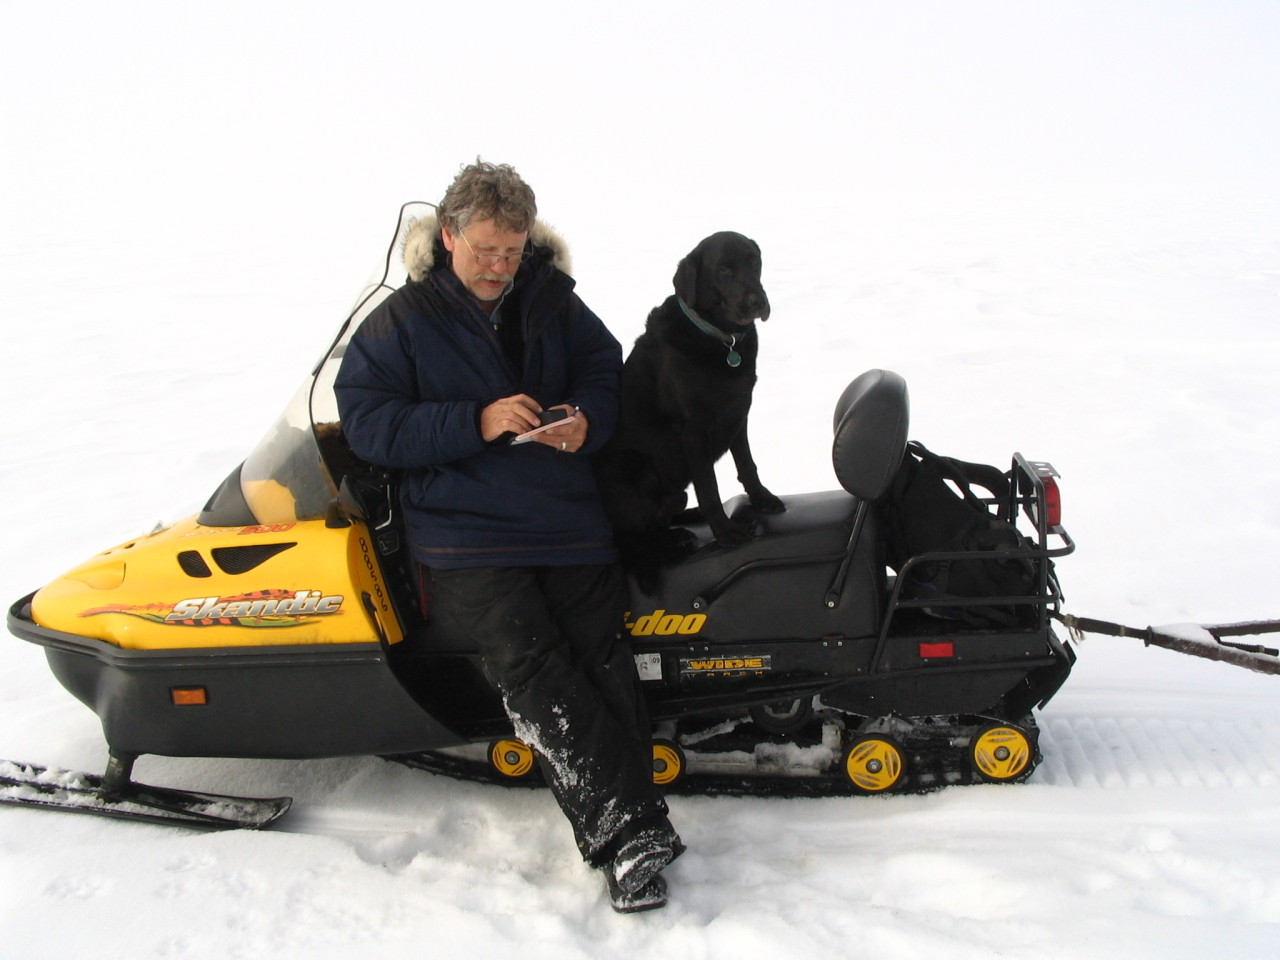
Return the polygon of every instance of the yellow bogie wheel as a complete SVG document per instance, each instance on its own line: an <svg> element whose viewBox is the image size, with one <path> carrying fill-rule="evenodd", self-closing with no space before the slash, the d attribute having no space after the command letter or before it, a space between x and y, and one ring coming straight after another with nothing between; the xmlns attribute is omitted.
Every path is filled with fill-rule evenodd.
<svg viewBox="0 0 1280 960"><path fill-rule="evenodd" d="M844 771L857 791L870 794L881 793L892 789L900 783L905 773L906 767L903 751L896 741L881 735L871 734L860 737L851 744L844 757Z"/></svg>
<svg viewBox="0 0 1280 960"><path fill-rule="evenodd" d="M975 770L980 778L989 782L1012 782L1030 773L1032 765L1033 747L1026 733L1016 726L1001 724L993 724L981 729L973 738L969 747L969 756Z"/></svg>
<svg viewBox="0 0 1280 960"><path fill-rule="evenodd" d="M534 756L530 747L519 739L511 738L494 741L489 747L489 760L494 770L505 778L518 779L528 776L534 770Z"/></svg>
<svg viewBox="0 0 1280 960"><path fill-rule="evenodd" d="M657 739L652 742L653 768L653 782L659 786L667 786L677 781L685 772L686 760L683 750L673 740Z"/></svg>

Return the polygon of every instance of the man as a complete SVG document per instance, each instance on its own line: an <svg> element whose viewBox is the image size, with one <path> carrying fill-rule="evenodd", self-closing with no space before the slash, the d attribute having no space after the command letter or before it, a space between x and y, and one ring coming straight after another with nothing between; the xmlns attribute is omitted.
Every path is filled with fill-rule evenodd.
<svg viewBox="0 0 1280 960"><path fill-rule="evenodd" d="M661 870L684 849L652 780L649 726L631 653L620 636L628 596L587 455L606 442L616 423L621 351L617 342L574 292L563 241L537 220L534 193L510 166L476 162L459 172L433 217L416 222L405 241L409 282L367 317L349 344L336 384L343 430L358 457L402 471L401 502L414 557L431 572L433 611L474 638L490 681L500 693L516 733L532 747L588 863L603 870L614 908L623 913L663 906L667 896ZM537 427L547 407L574 415L521 444L511 440Z"/></svg>

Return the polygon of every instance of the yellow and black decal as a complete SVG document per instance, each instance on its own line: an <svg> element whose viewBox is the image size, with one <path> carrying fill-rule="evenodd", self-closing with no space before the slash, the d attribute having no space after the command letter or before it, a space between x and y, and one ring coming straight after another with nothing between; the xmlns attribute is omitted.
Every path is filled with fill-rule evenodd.
<svg viewBox="0 0 1280 960"><path fill-rule="evenodd" d="M707 620L707 615L699 613L683 614L672 613L660 608L633 619L630 611L625 615L624 622L629 634L635 637L658 636L688 636L700 633Z"/></svg>
<svg viewBox="0 0 1280 960"><path fill-rule="evenodd" d="M682 676L703 676L736 677L762 675L772 669L772 657L768 655L747 655L738 657L690 657L680 659L680 671Z"/></svg>

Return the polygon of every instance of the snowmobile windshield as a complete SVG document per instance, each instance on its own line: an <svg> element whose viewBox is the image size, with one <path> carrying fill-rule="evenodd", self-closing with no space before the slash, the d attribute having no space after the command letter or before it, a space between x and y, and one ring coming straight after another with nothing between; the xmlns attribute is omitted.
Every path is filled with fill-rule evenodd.
<svg viewBox="0 0 1280 960"><path fill-rule="evenodd" d="M241 492L256 524L272 524L324 517L329 504L336 496L336 488L322 460L307 408L308 389L303 388L293 399L284 413L244 462L240 472Z"/></svg>
<svg viewBox="0 0 1280 960"><path fill-rule="evenodd" d="M395 234L373 275L331 345L286 410L244 462L239 472L239 491L255 523L268 524L323 518L337 496L342 477L353 461L341 434L334 384L349 339L366 316L407 279L401 260L405 235L412 222L434 212L433 204L414 202L402 206Z"/></svg>

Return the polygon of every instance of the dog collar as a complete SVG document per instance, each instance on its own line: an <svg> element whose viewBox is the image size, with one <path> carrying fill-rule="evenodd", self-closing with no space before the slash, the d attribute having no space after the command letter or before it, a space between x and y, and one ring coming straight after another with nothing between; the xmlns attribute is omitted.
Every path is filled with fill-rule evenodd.
<svg viewBox="0 0 1280 960"><path fill-rule="evenodd" d="M729 348L726 361L729 366L735 368L741 364L741 354L735 349L737 337L724 332L704 320L678 296L677 301L682 311L689 320L703 333L719 340Z"/></svg>

